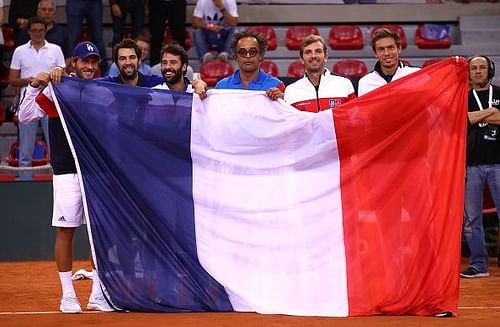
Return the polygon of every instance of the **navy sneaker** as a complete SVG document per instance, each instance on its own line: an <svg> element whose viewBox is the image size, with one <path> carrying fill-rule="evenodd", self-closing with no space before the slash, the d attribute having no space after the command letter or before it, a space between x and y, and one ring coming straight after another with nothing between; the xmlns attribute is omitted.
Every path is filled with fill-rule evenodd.
<svg viewBox="0 0 500 327"><path fill-rule="evenodd" d="M481 272L476 269L473 267L468 267L468 268L460 273L460 276L466 278L472 278L487 277L490 275L489 272Z"/></svg>

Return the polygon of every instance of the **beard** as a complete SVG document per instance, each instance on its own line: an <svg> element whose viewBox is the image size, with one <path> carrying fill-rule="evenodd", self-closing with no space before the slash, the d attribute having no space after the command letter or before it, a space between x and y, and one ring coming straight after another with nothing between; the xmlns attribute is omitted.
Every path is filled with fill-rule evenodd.
<svg viewBox="0 0 500 327"><path fill-rule="evenodd" d="M162 69L162 74L166 83L169 85L174 85L180 81L183 76L183 72L182 69L177 70L171 69L164 69L163 71ZM167 77L167 75L166 74L170 72L173 72L174 74Z"/></svg>
<svg viewBox="0 0 500 327"><path fill-rule="evenodd" d="M129 66L125 67L122 67L120 70L120 74L122 79L127 80L132 80L136 78L138 73L138 71L137 67L133 66ZM133 69L125 69L128 68L130 67Z"/></svg>

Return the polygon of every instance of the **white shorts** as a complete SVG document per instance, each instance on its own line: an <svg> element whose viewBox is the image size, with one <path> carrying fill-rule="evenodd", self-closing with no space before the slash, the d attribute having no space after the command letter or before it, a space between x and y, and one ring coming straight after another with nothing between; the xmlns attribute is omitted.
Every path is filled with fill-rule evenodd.
<svg viewBox="0 0 500 327"><path fill-rule="evenodd" d="M53 195L54 199L53 204L53 209L52 226L59 227L65 227L69 228L73 227L77 227L84 224L83 208L82 195L77 174L65 174L61 175L53 175Z"/></svg>

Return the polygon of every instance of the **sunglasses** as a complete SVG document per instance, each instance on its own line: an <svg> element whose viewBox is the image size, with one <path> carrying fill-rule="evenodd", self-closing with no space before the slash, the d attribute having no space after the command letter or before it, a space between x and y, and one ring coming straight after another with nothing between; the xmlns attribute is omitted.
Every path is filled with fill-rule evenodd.
<svg viewBox="0 0 500 327"><path fill-rule="evenodd" d="M256 48L252 48L248 49L240 48L237 52L237 54L241 57L245 57L249 56L251 58L255 57L260 51Z"/></svg>

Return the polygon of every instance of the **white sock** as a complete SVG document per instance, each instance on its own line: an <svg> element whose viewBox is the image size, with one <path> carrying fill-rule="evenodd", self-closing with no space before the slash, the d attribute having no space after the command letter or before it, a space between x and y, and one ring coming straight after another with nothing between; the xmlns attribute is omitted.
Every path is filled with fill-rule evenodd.
<svg viewBox="0 0 500 327"><path fill-rule="evenodd" d="M72 271L69 271L65 272L59 272L59 276L62 288L63 296L64 297L76 297L76 293L74 289L71 277L72 277Z"/></svg>
<svg viewBox="0 0 500 327"><path fill-rule="evenodd" d="M100 283L100 280L97 272L94 268L92 271L92 279L93 283L92 284L92 288L91 297L98 297L102 296L102 291Z"/></svg>

